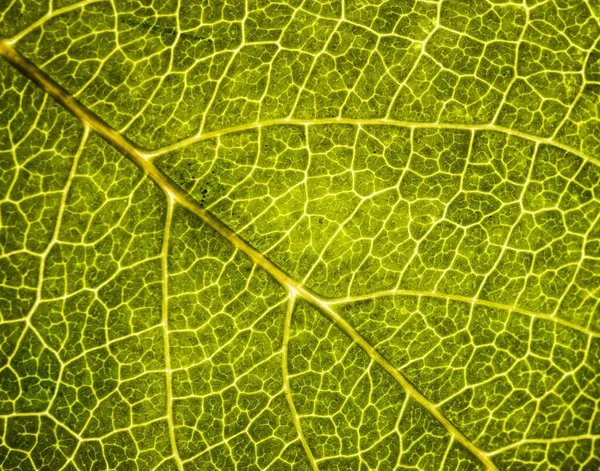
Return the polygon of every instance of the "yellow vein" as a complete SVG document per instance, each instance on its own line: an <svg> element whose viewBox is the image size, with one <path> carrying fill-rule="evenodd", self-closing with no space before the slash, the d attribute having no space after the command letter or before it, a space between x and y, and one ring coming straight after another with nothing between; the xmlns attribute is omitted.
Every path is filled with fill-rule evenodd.
<svg viewBox="0 0 600 471"><path fill-rule="evenodd" d="M330 305L344 304L374 299L383 297L402 296L430 297L434 298L458 301L470 304L479 305L495 308L511 312L516 312L538 318L546 319L582 332L588 335L598 337L600 333L591 329L551 314L542 313L483 299L464 296L433 291L428 291L397 289L366 294L325 300Z"/></svg>
<svg viewBox="0 0 600 471"><path fill-rule="evenodd" d="M488 456L494 456L523 445L524 444L531 444L550 445L559 443L572 442L583 440L597 440L599 435L589 434L584 435L570 436L544 439L545 438L532 438L530 439L524 438L516 442L488 453Z"/></svg>
<svg viewBox="0 0 600 471"><path fill-rule="evenodd" d="M166 380L166 395L167 419L169 427L169 436L171 444L173 456L179 471L183 471L183 466L178 452L174 429L173 411L172 382L172 371L170 354L169 331L168 308L168 264L169 242L174 206L173 198L167 194L167 211L165 221L165 228L163 240L161 258L162 280L162 329L164 341L164 352Z"/></svg>
<svg viewBox="0 0 600 471"><path fill-rule="evenodd" d="M318 466L302 430L299 416L294 403L289 379L288 362L288 350L292 316L295 304L295 297L294 293L290 293L290 297L288 304L284 325L282 345L282 370L284 391L292 417L293 422L302 445L313 470L318 471Z"/></svg>
<svg viewBox="0 0 600 471"><path fill-rule="evenodd" d="M464 446L490 470L498 471L491 459L476 446L457 428L447 419L437 407L426 398L390 363L377 351L344 319L331 309L328 303L314 295L272 262L211 213L205 209L170 178L145 158L132 143L80 103L52 79L7 43L0 41L0 55L51 96L68 111L95 131L109 144L122 153L135 164L170 198L197 216L280 283L294 296L299 295L319 309L325 314L399 383L411 397L427 410Z"/></svg>
<svg viewBox="0 0 600 471"><path fill-rule="evenodd" d="M302 126L333 124L394 126L424 129L455 129L473 131L494 131L510 135L538 143L551 145L576 155L600 166L600 159L587 155L578 149L549 138L544 138L523 132L492 124L474 124L430 123L405 121L390 119L325 118L312 120L283 118L284 119L274 119L249 123L204 133L185 139L171 145L144 152L146 158L151 158L186 147L195 143L237 132L247 131L269 126L286 125L304 125Z"/></svg>

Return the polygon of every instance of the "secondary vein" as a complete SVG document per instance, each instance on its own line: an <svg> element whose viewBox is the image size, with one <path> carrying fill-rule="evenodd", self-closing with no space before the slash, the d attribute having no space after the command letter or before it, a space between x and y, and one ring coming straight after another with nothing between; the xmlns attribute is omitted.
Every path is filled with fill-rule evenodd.
<svg viewBox="0 0 600 471"><path fill-rule="evenodd" d="M327 299L326 302L331 305L339 305L371 300L384 297L403 296L428 297L433 298L463 302L464 303L485 306L503 310L510 312L515 312L537 318L548 320L568 327L594 337L600 337L600 332L559 317L555 314L538 312L514 306L504 304L475 297L470 297L435 291L428 291L397 289L331 299Z"/></svg>
<svg viewBox="0 0 600 471"><path fill-rule="evenodd" d="M470 131L493 131L514 136L537 143L550 145L576 155L585 160L600 166L600 159L586 154L580 150L551 138L545 138L493 124L471 124L437 123L403 121L385 118L381 119L333 118L303 119L282 118L262 121L258 121L209 132L203 132L170 145L144 152L146 158L151 158L190 146L197 142L204 141L237 132L248 131L265 127L283 125L300 125L305 126L335 124L383 126L393 126L420 129L456 129Z"/></svg>
<svg viewBox="0 0 600 471"><path fill-rule="evenodd" d="M289 339L291 327L292 316L295 304L295 295L291 293L288 303L284 325L282 345L282 371L284 392L286 397L295 428L313 471L320 471L313 454L303 432L298 413L293 400L289 376L288 365Z"/></svg>

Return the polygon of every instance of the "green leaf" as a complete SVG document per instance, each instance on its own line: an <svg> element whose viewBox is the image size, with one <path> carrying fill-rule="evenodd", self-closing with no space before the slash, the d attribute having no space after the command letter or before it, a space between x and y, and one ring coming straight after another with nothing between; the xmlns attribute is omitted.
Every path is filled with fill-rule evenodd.
<svg viewBox="0 0 600 471"><path fill-rule="evenodd" d="M530 2L346 0L239 1L15 0L0 4L0 143L0 466L4 470L394 470L597 470L600 463L600 6L584 0Z"/></svg>

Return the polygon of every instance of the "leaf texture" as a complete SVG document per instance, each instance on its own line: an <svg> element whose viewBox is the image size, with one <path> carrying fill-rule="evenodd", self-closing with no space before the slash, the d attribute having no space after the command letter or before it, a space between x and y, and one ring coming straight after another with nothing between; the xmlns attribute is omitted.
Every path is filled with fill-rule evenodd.
<svg viewBox="0 0 600 471"><path fill-rule="evenodd" d="M0 468L8 470L499 470L597 470L600 466L600 4L583 0L513 2L474 0L417 1L371 0L161 0L8 0L0 8L0 158Z"/></svg>

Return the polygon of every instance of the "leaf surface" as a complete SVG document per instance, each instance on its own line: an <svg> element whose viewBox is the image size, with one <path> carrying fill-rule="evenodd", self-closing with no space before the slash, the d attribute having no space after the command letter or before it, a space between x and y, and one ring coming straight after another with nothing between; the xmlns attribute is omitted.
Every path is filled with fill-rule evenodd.
<svg viewBox="0 0 600 471"><path fill-rule="evenodd" d="M0 134L0 468L40 470L285 470L437 470L593 470L600 467L600 14L597 4L580 0L517 3L480 1L404 2L370 0L270 2L266 0L141 2L97 0L14 1L0 5Z"/></svg>

